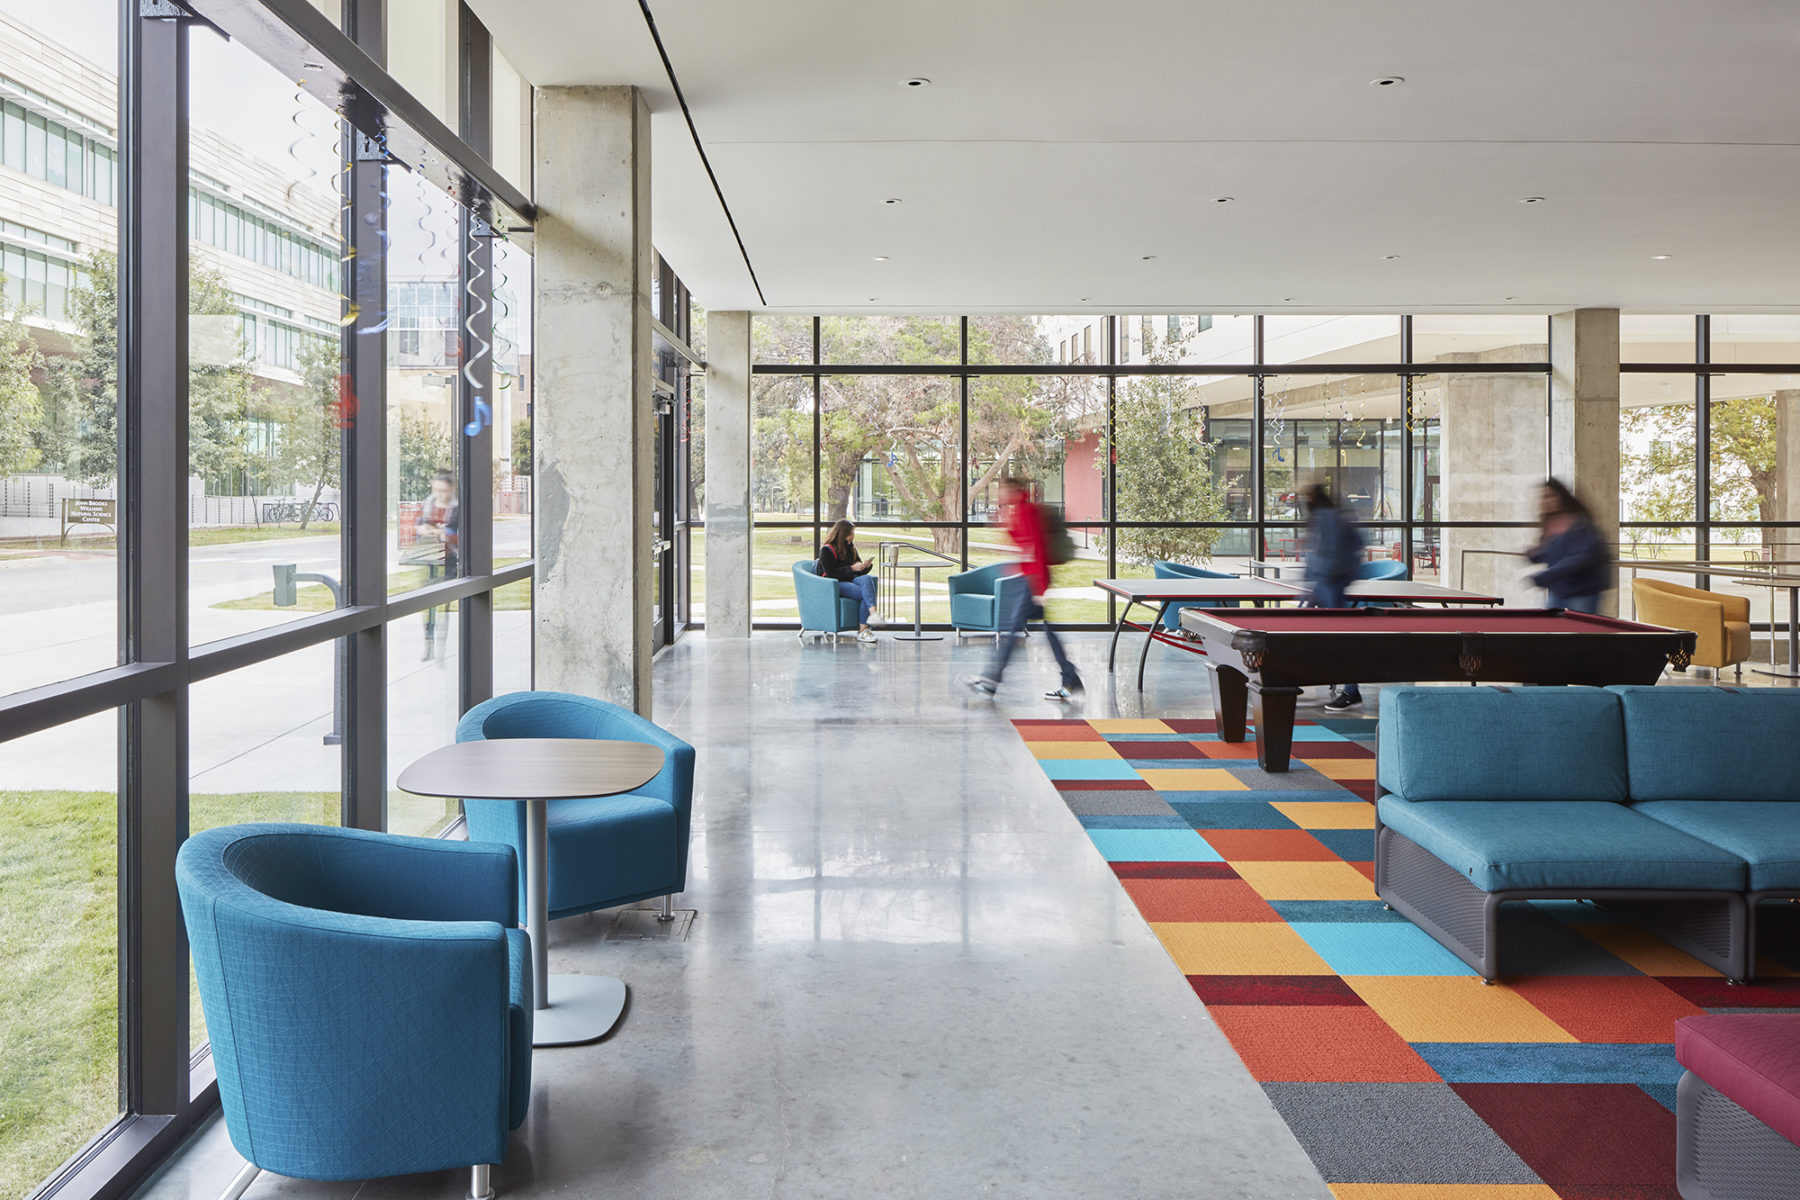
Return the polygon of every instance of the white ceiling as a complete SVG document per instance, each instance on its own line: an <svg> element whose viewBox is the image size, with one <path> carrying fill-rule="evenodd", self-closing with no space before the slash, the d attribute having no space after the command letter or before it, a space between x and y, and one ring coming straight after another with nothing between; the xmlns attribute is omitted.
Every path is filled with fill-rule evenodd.
<svg viewBox="0 0 1800 1200"><path fill-rule="evenodd" d="M1549 311L1588 304L1648 312L1800 310L1800 6L1789 0L1259 0L1141 0L1129 5L1061 0L650 0L650 7L770 309L794 311ZM645 87L653 112L653 229L658 248L708 308L762 307L634 0L470 0L507 54L535 85L630 83ZM1406 77L1400 87L1369 86L1388 74Z"/></svg>

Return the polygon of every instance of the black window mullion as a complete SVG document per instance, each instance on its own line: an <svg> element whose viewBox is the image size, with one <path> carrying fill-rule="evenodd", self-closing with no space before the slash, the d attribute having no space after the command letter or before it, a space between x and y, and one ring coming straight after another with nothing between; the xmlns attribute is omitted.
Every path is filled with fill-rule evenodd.
<svg viewBox="0 0 1800 1200"><path fill-rule="evenodd" d="M484 576L492 574L493 428L495 405L492 385L494 233L488 223L459 205L460 264L458 309L464 337L464 358L457 385L461 431L452 430L452 436L462 436L459 531L459 555L465 576ZM465 4L459 4L459 83L460 135L481 157L491 157L491 43L488 32ZM462 711L493 696L493 592L484 590L461 601L459 698ZM670 615L669 594L665 588L665 628Z"/></svg>
<svg viewBox="0 0 1800 1200"><path fill-rule="evenodd" d="M188 652L187 594L188 334L187 232L188 178L188 29L181 19L138 19L135 4L128 6L123 161L126 200L121 249L121 482L125 496L124 621L128 662L172 662L183 673ZM187 689L180 685L127 706L123 720L120 789L121 1041L125 1110L132 1114L184 1116L190 1092L187 945L174 878L174 857L187 828Z"/></svg>
<svg viewBox="0 0 1800 1200"><path fill-rule="evenodd" d="M345 515L344 555L350 605L378 607L387 602L386 530L388 513L386 399L386 166L378 147L363 134L345 126L349 195L343 233L349 253L339 278L346 295L346 314L357 313L357 320L345 328L344 361L358 409L346 432L344 451ZM339 652L346 655L346 738L342 756L344 825L354 828L385 830L387 799L387 626L384 622L350 636ZM386 61L382 0L345 0L345 29L358 46L378 62Z"/></svg>
<svg viewBox="0 0 1800 1200"><path fill-rule="evenodd" d="M1695 317L1695 402L1696 560L1705 561L1711 558L1711 527L1712 519L1710 459L1710 375L1706 369L1710 361L1710 317L1703 314ZM1696 586L1706 589L1709 585L1710 576L1699 575Z"/></svg>
<svg viewBox="0 0 1800 1200"><path fill-rule="evenodd" d="M971 482L974 476L970 459L969 421L970 417L970 378L965 374L959 378L960 412L960 476L959 493L961 537L960 567L966 572L970 565L969 548L971 540L971 528L969 495ZM969 361L969 317L963 314L959 319L960 364L966 368Z"/></svg>

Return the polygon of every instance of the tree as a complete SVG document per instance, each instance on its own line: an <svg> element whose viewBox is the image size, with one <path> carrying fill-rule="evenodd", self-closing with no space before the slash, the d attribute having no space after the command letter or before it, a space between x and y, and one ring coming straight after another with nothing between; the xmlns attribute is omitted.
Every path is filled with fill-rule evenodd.
<svg viewBox="0 0 1800 1200"><path fill-rule="evenodd" d="M1112 434L1102 442L1107 453L1096 458L1096 468L1104 469L1108 455L1116 459L1115 517L1121 522L1154 522L1147 528L1119 527L1114 534L1119 559L1148 565L1155 560L1209 561L1222 529L1170 527L1169 522L1222 521L1227 515L1222 483L1214 469L1217 441L1206 438L1204 387L1189 376L1153 375L1121 379L1117 387ZM1146 347L1147 362L1155 364L1179 363L1186 348L1185 339L1161 338Z"/></svg>
<svg viewBox="0 0 1800 1200"><path fill-rule="evenodd" d="M970 379L967 465L962 462L961 398L955 381L931 376L877 376L825 373L820 380L817 448L824 521L845 517L865 462L886 474L902 516L913 521L960 522L965 491L975 496L1008 471L1037 472L1060 469L1063 443L1097 407L1098 390L1088 379L1063 376L975 376ZM784 493L790 505L812 493L813 439L811 396L796 389L793 377L764 376L755 391L755 459L778 469L761 471L756 481L760 508ZM954 323L919 317L822 317L821 338L836 362L914 364L924 367L958 361L960 332ZM1050 364L1053 352L1029 316L982 317L970 323L971 360ZM810 361L811 321L775 318L756 322L759 361ZM936 549L955 552L961 536L955 528L934 530Z"/></svg>
<svg viewBox="0 0 1800 1200"><path fill-rule="evenodd" d="M439 470L451 470L454 465L454 445L447 427L435 421L423 412L401 410L398 415L396 432L399 463L398 501L422 501L429 497L431 480Z"/></svg>
<svg viewBox="0 0 1800 1200"><path fill-rule="evenodd" d="M1655 531L1673 539L1686 535L1697 518L1695 413L1691 403L1626 408L1621 415L1622 520L1651 523ZM1782 519L1777 497L1778 455L1778 407L1774 397L1764 396L1713 401L1710 408L1710 486L1714 520L1768 523ZM1770 532L1763 530L1766 545Z"/></svg>
<svg viewBox="0 0 1800 1200"><path fill-rule="evenodd" d="M41 457L35 435L42 422L43 410L34 376L42 367L42 356L24 323L22 307L0 312L0 477L31 469ZM5 277L0 275L0 298L5 295Z"/></svg>
<svg viewBox="0 0 1800 1200"><path fill-rule="evenodd" d="M117 257L110 251L97 251L88 259L81 284L71 294L71 307L82 335L78 352L51 360L47 374L50 411L39 445L47 466L90 484L104 484L117 474L118 348L119 303ZM249 421L260 404L259 388L233 323L240 319L238 306L221 276L196 264L189 269L189 315L201 332L223 331L224 337L191 339L214 345L214 354L192 353L189 371L189 473L217 479L254 465L247 434Z"/></svg>
<svg viewBox="0 0 1800 1200"><path fill-rule="evenodd" d="M280 434L276 442L275 470L285 482L311 487L312 496L302 510L300 529L306 530L324 488L341 486L343 432L348 415L342 410L341 351L336 342L325 338L308 338L300 353L301 386L298 393L283 401L279 417Z"/></svg>
<svg viewBox="0 0 1800 1200"><path fill-rule="evenodd" d="M529 476L532 472L532 425L529 418L521 418L514 421L512 431L512 470L515 475L524 475Z"/></svg>

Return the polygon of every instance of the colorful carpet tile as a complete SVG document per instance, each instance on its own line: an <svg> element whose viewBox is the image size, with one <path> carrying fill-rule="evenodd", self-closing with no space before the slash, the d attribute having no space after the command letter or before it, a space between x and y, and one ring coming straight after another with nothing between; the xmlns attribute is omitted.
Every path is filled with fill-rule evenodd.
<svg viewBox="0 0 1800 1200"><path fill-rule="evenodd" d="M1373 891L1373 719L1319 720L1296 727L1292 770L1272 775L1256 768L1253 745L1218 741L1212 720L1016 720L1016 728L1232 1046L1341 1200L1676 1200L1673 1020L1697 1012L1800 1007L1800 907L1782 906L1763 920L1766 955L1756 985L1730 988L1718 973L1590 904L1550 901L1507 906L1508 943L1525 972L1494 987L1399 914L1385 911Z"/></svg>

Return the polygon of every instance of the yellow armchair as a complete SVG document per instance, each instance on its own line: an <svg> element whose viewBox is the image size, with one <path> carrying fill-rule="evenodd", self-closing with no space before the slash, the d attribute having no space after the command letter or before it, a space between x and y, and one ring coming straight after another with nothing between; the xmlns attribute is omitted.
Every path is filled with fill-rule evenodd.
<svg viewBox="0 0 1800 1200"><path fill-rule="evenodd" d="M1741 677L1741 664L1751 656L1751 631L1748 597L1716 593L1656 579L1638 578L1631 583L1637 619L1650 623L1695 632L1698 638L1693 664L1713 668L1715 674L1726 666L1736 666Z"/></svg>

